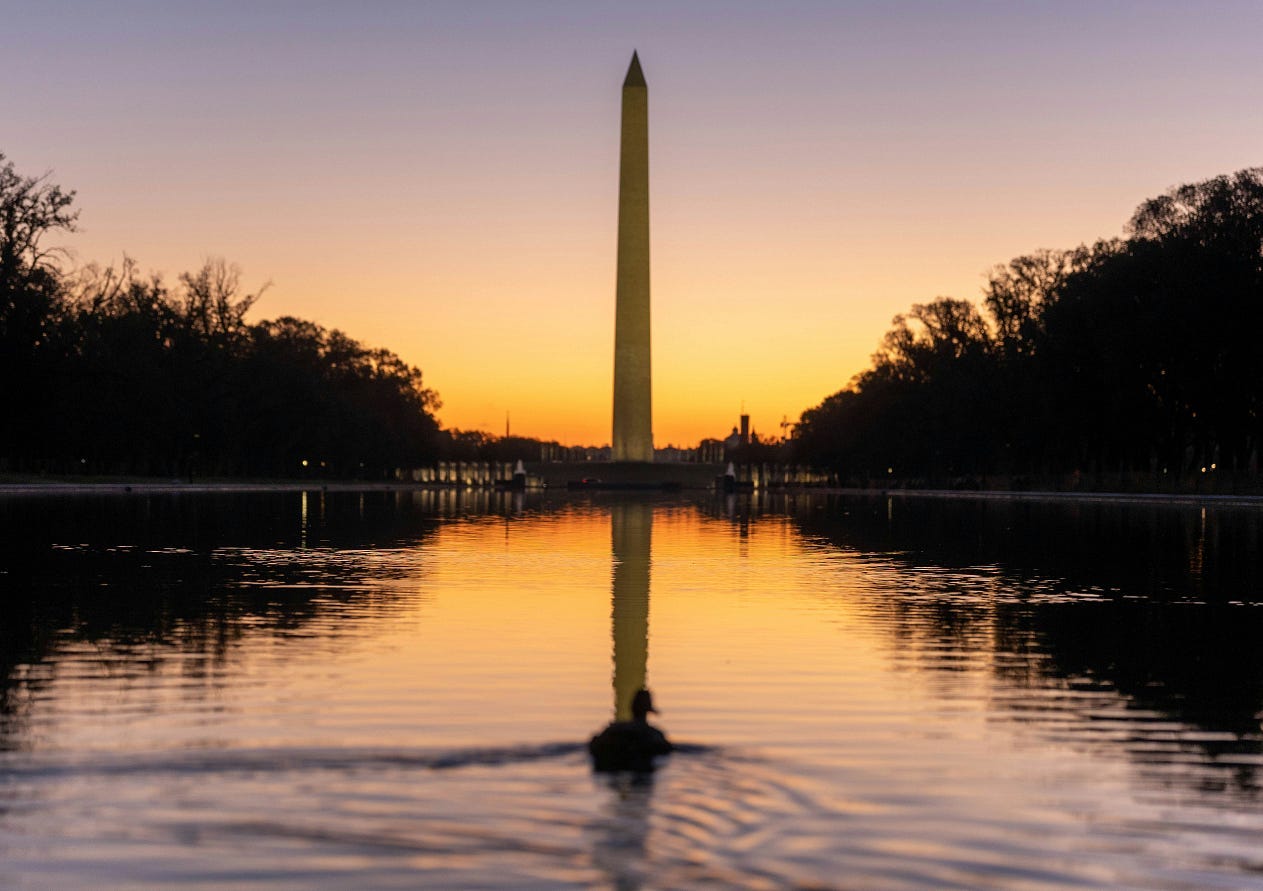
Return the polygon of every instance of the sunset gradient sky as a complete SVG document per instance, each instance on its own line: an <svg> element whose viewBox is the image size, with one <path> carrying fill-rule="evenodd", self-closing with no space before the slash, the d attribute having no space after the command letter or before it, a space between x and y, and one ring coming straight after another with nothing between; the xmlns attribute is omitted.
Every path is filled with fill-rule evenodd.
<svg viewBox="0 0 1263 891"><path fill-rule="evenodd" d="M757 430L771 435L861 371L895 313L942 295L977 299L986 270L1019 254L1119 235L1136 204L1175 185L1263 163L1263 2L525 2L44 2L7 5L0 28L0 149L25 173L44 173L78 193L82 231L68 240L78 262L116 262L126 253L169 279L215 255L241 265L247 287L274 283L251 317L302 316L400 354L442 395L444 425L501 432L509 410L514 433L599 445L610 432L620 82L635 47L649 83L656 444L688 444L729 431L744 403Z"/></svg>

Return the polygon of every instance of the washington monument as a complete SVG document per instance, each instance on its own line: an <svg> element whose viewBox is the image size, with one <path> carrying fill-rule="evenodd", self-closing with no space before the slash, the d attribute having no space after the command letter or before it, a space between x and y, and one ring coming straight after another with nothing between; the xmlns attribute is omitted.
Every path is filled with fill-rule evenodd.
<svg viewBox="0 0 1263 891"><path fill-rule="evenodd" d="M612 459L619 462L653 462L651 367L647 86L635 51L623 85L622 97L614 371Z"/></svg>

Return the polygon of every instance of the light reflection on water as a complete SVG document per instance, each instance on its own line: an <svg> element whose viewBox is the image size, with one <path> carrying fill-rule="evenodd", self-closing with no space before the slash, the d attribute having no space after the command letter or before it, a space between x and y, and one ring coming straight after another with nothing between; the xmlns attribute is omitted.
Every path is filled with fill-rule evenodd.
<svg viewBox="0 0 1263 891"><path fill-rule="evenodd" d="M450 493L0 500L5 618L0 633L0 887L615 887L620 888L1263 887L1259 771L1263 762L1257 514L1152 506L1010 505L804 498L776 501L554 500ZM684 747L647 783L592 775L582 744L645 677L656 693L662 726Z"/></svg>

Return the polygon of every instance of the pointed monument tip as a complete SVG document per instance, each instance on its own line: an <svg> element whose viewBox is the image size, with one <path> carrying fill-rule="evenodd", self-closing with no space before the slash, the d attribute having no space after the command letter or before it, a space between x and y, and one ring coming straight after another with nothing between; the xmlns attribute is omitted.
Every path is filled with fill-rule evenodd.
<svg viewBox="0 0 1263 891"><path fill-rule="evenodd" d="M630 65L623 85L624 88L631 87L646 87L646 82L639 61L637 52L634 50Z"/></svg>

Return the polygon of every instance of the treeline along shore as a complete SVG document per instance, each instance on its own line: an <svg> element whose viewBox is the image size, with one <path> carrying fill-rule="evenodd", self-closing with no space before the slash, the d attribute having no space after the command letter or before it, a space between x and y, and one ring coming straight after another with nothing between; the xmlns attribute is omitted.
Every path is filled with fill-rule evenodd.
<svg viewBox="0 0 1263 891"><path fill-rule="evenodd" d="M23 176L0 154L0 374L4 403L0 426L0 472L11 474L120 474L144 476L381 477L402 466L414 466L434 460L443 439L434 416L439 397L423 385L421 372L388 350L368 348L340 332L292 316L249 324L244 317L264 289L243 291L237 268L216 259L168 284L158 275L143 276L130 258L116 266L63 269L64 253L47 246L51 239L76 228L73 194L41 177Z"/></svg>
<svg viewBox="0 0 1263 891"><path fill-rule="evenodd" d="M1263 167L1172 189L1139 205L1122 237L1064 250L1039 250L991 270L980 303L941 297L896 316L867 369L803 415L789 441L743 445L728 459L801 464L828 471L843 486L1131 489L1258 492L1263 409ZM169 283L127 259L114 266L72 266L51 241L76 230L74 195L42 176L22 175L0 154L0 474L382 479L439 460L540 460L540 440L441 429L435 417L440 398L424 385L421 371L388 350L367 347L339 331L291 316L251 323L245 317L267 287L244 290L237 268L217 258Z"/></svg>
<svg viewBox="0 0 1263 891"><path fill-rule="evenodd" d="M1263 167L1177 187L1138 206L1122 237L1066 250L1039 250L991 270L979 306L963 299L939 298L896 316L868 367L843 388L803 414L793 442L798 460L831 469L842 484L869 486L879 483L934 487L1090 488L1225 491L1258 491L1263 402Z"/></svg>

